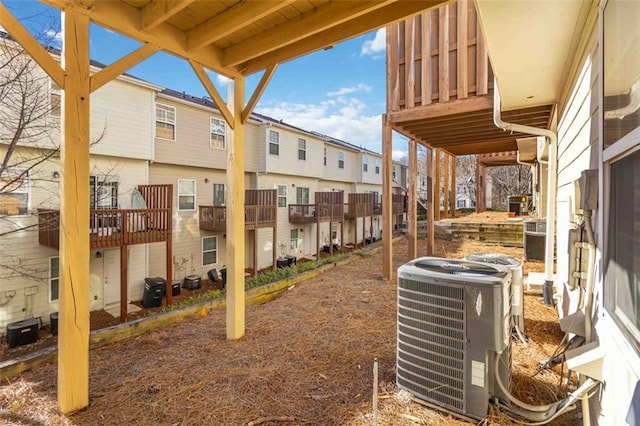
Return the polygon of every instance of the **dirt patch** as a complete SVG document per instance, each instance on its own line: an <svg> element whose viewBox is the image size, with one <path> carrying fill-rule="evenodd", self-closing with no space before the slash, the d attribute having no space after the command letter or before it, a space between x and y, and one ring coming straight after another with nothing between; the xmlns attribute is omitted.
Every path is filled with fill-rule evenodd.
<svg viewBox="0 0 640 426"><path fill-rule="evenodd" d="M372 424L372 368L374 357L379 361L379 392L378 421L385 425L472 425L446 413L429 409L412 401L395 388L396 312L396 286L381 279L382 254L378 253L328 271L296 286L271 303L246 307L246 336L234 342L226 339L224 310L215 310L194 317L189 321L92 351L90 355L90 407L69 417L58 413L56 399L56 366L47 366L8 381L0 390L0 421L14 424L81 425L106 424L146 425L151 424L219 424L366 425ZM543 305L539 294L526 294L525 299L526 332L530 340L526 345L515 341L513 357L513 391L520 399L533 404L549 403L564 395L567 389L560 387L562 370L537 372L538 362L548 360L562 340L554 309ZM467 250L465 241L456 246L437 242L438 253L458 257ZM394 268L407 261L407 243L394 244ZM556 425L579 425L579 410L574 410L549 424ZM489 425L516 424L503 413L495 412L486 420ZM501 251L500 247L485 247L483 251ZM424 254L424 240L419 240L419 250Z"/></svg>

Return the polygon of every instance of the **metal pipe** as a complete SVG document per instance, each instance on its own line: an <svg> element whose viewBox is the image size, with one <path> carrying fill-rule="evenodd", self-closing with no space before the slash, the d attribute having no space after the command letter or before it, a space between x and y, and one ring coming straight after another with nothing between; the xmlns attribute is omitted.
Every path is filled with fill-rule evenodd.
<svg viewBox="0 0 640 426"><path fill-rule="evenodd" d="M545 129L513 123L504 122L501 118L501 100L497 83L497 79L494 78L494 97L493 114L494 122L497 127L507 131L512 131L529 134L537 136L543 136L548 140L549 146L547 194L547 204L545 260L545 281L543 289L544 301L546 305L553 305L553 273L555 222L556 200L557 196L556 191L557 175L556 177L557 165L557 136L555 132Z"/></svg>

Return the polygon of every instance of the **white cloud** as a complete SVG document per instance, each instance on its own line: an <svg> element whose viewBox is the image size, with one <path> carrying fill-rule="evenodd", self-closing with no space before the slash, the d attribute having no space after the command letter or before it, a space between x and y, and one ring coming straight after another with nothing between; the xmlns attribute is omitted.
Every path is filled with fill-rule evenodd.
<svg viewBox="0 0 640 426"><path fill-rule="evenodd" d="M406 158L408 154L407 153L406 151L394 150L392 152L392 159L396 161L400 161L405 158Z"/></svg>
<svg viewBox="0 0 640 426"><path fill-rule="evenodd" d="M216 79L217 82L221 85L225 86L229 83L230 79L227 77L223 75L217 74Z"/></svg>
<svg viewBox="0 0 640 426"><path fill-rule="evenodd" d="M46 31L44 35L46 40L46 44L49 45L56 47L60 47L62 43L62 32L51 29L50 29Z"/></svg>
<svg viewBox="0 0 640 426"><path fill-rule="evenodd" d="M340 97L360 91L371 92L372 87L365 84L361 83L354 86L341 88L336 91L326 93L328 97Z"/></svg>
<svg viewBox="0 0 640 426"><path fill-rule="evenodd" d="M386 28L381 28L376 31L375 36L373 40L367 40L363 43L361 51L361 56L369 55L375 58L381 57L385 55L386 49Z"/></svg>

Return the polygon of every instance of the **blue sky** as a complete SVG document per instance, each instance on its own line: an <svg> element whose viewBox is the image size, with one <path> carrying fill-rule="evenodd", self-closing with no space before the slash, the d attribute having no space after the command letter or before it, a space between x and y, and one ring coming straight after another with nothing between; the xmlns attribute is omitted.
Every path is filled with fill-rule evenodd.
<svg viewBox="0 0 640 426"><path fill-rule="evenodd" d="M257 106L256 111L305 129L326 134L376 152L381 152L381 116L385 111L385 32L381 29L337 45L332 49L320 51L280 65L263 94ZM163 52L159 52L127 72L155 84L196 96L207 96L206 92L190 67L185 61ZM59 36L60 16L57 10L32 0L3 0L4 4L34 33L48 32ZM90 58L106 64L111 63L138 47L139 43L93 24L90 33ZM406 150L406 142L395 134L394 141L394 158L399 159ZM211 77L222 96L226 97L226 79L211 72ZM247 100L261 76L259 72L247 79Z"/></svg>

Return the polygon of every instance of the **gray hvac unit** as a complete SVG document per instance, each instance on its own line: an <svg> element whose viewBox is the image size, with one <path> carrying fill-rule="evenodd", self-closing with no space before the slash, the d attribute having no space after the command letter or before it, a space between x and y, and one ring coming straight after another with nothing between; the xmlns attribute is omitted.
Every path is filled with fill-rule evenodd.
<svg viewBox="0 0 640 426"><path fill-rule="evenodd" d="M409 392L416 398L425 402L465 416L480 419L486 416L491 401L495 396L505 402L507 398L499 389L495 380L495 357L499 355L498 374L506 387L510 388L510 356L511 316L509 298L511 274L504 268L476 262L430 257L422 257L414 260L398 268L397 386Z"/></svg>
<svg viewBox="0 0 640 426"><path fill-rule="evenodd" d="M524 303L523 260L499 253L478 253L466 256L463 260L499 265L508 267L512 274L511 281L511 307L514 324L520 331L524 332Z"/></svg>
<svg viewBox="0 0 640 426"><path fill-rule="evenodd" d="M524 230L523 235L524 259L528 261L533 260L545 260L546 238L546 219L530 219L523 221Z"/></svg>

